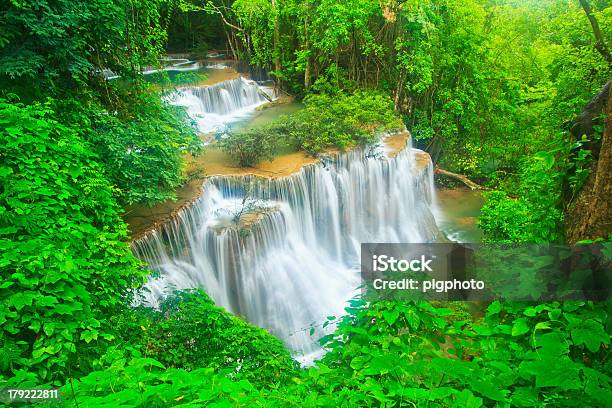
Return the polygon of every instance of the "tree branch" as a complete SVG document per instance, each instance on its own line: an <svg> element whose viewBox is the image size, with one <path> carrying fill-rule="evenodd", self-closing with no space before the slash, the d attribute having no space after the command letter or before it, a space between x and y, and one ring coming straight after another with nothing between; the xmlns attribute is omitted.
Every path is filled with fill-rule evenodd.
<svg viewBox="0 0 612 408"><path fill-rule="evenodd" d="M244 32L244 29L233 24L228 21L225 17L223 13L220 8L211 2L207 2L207 7L209 12L219 14L223 22L228 26L232 28L241 32Z"/></svg>
<svg viewBox="0 0 612 408"><path fill-rule="evenodd" d="M612 66L612 57L607 47L603 36L597 20L594 15L588 0L579 0L579 1L587 16L592 27L593 33L596 40L595 47L604 58L607 62L609 66Z"/></svg>
<svg viewBox="0 0 612 408"><path fill-rule="evenodd" d="M453 173L443 169L436 167L434 173L437 174L452 178L461 182L473 190L482 190L486 189L486 188L472 181L466 176L461 174Z"/></svg>

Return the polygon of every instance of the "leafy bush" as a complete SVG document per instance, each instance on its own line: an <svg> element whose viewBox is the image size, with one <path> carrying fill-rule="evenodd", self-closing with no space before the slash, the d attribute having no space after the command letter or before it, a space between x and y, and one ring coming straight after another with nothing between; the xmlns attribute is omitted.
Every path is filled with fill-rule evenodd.
<svg viewBox="0 0 612 408"><path fill-rule="evenodd" d="M233 133L221 141L221 145L222 149L232 156L238 163L241 167L251 167L263 160L271 160L280 149L284 142L274 126L267 125Z"/></svg>
<svg viewBox="0 0 612 408"><path fill-rule="evenodd" d="M120 318L115 325L120 333L124 333L123 339L126 346L136 347L145 355L155 359L166 366L182 368L190 370L202 367L231 372L233 378L246 379L258 384L273 383L292 375L296 365L290 355L279 340L262 329L255 327L222 309L216 307L206 294L201 290L187 290L173 294L162 302L158 310L143 307L129 312Z"/></svg>
<svg viewBox="0 0 612 408"><path fill-rule="evenodd" d="M576 302L552 303L536 305L516 302L503 303L494 302L488 306L486 315L481 320L473 320L463 309L465 304L447 304L444 308L427 302L407 303L372 300L368 307L363 300L354 303L349 315L343 318L335 335L323 340L332 350L322 361L334 371L335 376L329 375L324 378L343 378L341 389L351 388L343 397L351 399L349 405L367 406L374 401L391 404L410 401L419 405L424 401L432 401L443 406L491 406L495 404L506 404L514 406L533 406L542 404L571 405L574 400L589 406L604 406L611 396L608 364L604 356L610 341L605 329L609 314L609 303ZM323 381L315 390L325 390Z"/></svg>
<svg viewBox="0 0 612 408"><path fill-rule="evenodd" d="M610 367L605 358L610 341L605 326L609 319L609 303L573 302L537 304L492 302L487 308L482 318L472 319L465 303L432 304L428 302L407 302L387 301L367 297L353 299L347 309L348 315L340 319L335 333L320 340L330 351L316 366L301 370L289 382L285 379L257 384L250 380L233 378L233 372L199 368L190 372L164 366L161 362L133 352L131 360L121 359L104 371L93 373L63 390L67 398L91 405L103 403L132 406L167 406L191 403L212 406L238 405L281 406L422 406L459 407L508 406L528 407L549 405L574 407L576 400L587 406L605 406L611 397Z"/></svg>
<svg viewBox="0 0 612 408"><path fill-rule="evenodd" d="M195 59L196 60L203 60L207 59L208 56L209 46L205 41L200 40L191 50L191 58Z"/></svg>
<svg viewBox="0 0 612 408"><path fill-rule="evenodd" d="M288 146L315 155L326 149L333 148L343 150L360 145L374 143L381 132L403 129L403 124L393 111L392 101L382 94L374 91L358 91L350 95L341 94L335 95L320 94L308 96L304 101L305 108L289 116L285 116L268 125L255 128L233 134L222 142L222 147L239 162L240 166L252 166L264 159L270 159L284 147Z"/></svg>
<svg viewBox="0 0 612 408"><path fill-rule="evenodd" d="M225 375L216 374L212 368L199 368L192 371L174 368L165 368L163 364L151 358L141 356L128 359L118 359L109 369L94 372L65 386L62 391L66 406L142 407L166 407L190 404L194 406L213 406L233 406L253 404L259 401L257 389L247 380L234 381Z"/></svg>
<svg viewBox="0 0 612 408"><path fill-rule="evenodd" d="M173 85L193 85L203 81L207 79L208 77L206 74L198 72L190 71L180 72L170 78Z"/></svg>
<svg viewBox="0 0 612 408"><path fill-rule="evenodd" d="M534 243L557 242L563 239L561 190L564 174L563 170L567 167L564 149L554 149L544 152L540 152L523 160L518 185L509 189L518 194L520 198L512 198L502 191L496 191L485 194L486 202L482 209L479 224L485 233L485 239L490 242L527 242Z"/></svg>
<svg viewBox="0 0 612 408"><path fill-rule="evenodd" d="M394 112L391 99L376 91L357 91L350 95L341 94L335 95L322 94L316 95L309 95L305 100L305 108L289 118L283 126L295 147L306 151L311 154L316 154L327 148L337 148L343 150L351 147L373 143L381 132L402 129L404 125Z"/></svg>
<svg viewBox="0 0 612 408"><path fill-rule="evenodd" d="M144 78L150 83L160 86L165 91L175 91L177 86L197 85L199 83L207 79L208 75L202 72L196 71L172 72L161 70L160 71L146 75Z"/></svg>
<svg viewBox="0 0 612 408"><path fill-rule="evenodd" d="M111 182L116 188L117 197L122 204L143 203L149 204L174 198L174 190L185 181L182 172L184 155L189 152L196 154L202 150L202 143L198 136L195 125L182 108L162 102L158 93L143 84L134 84L135 89L128 93L125 89L114 90L122 96L122 102L117 111L111 114L95 103L88 107L75 98L62 101L54 101L54 109L58 114L59 121L77 130L82 138L89 142L97 155L96 159L102 166Z"/></svg>
<svg viewBox="0 0 612 408"><path fill-rule="evenodd" d="M104 115L98 115L95 125L95 131L88 134L89 138L105 166L110 178L119 189L121 201L128 204L139 202L144 203L152 203L174 198L174 190L185 181L182 174L183 156L186 152L198 153L201 149L202 143L191 121L182 108L168 105L160 101L158 94L138 94L134 109L130 111L131 117L125 119Z"/></svg>
<svg viewBox="0 0 612 408"><path fill-rule="evenodd" d="M487 242L529 242L534 225L530 223L532 209L530 203L523 199L515 199L507 196L505 192L501 191L494 191L484 194L486 204L482 207L479 219L479 226L485 233Z"/></svg>
<svg viewBox="0 0 612 408"><path fill-rule="evenodd" d="M70 374L86 371L91 362L91 354L95 355L94 344L113 338L104 316L111 315L129 302L129 289L142 283L142 273L137 269L138 263L122 240L126 237L126 229L118 214L119 210L113 198L113 191L90 146L78 136L78 132L51 119L53 112L43 105L22 106L0 99L0 275L3 279L0 285L0 343L4 344L0 354L9 352L13 359L1 367L0 374L16 373L28 371L44 381L64 379Z"/></svg>

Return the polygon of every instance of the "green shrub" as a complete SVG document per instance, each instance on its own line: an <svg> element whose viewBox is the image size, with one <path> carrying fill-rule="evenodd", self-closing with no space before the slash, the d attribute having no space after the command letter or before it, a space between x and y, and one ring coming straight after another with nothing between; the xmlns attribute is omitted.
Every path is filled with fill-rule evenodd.
<svg viewBox="0 0 612 408"><path fill-rule="evenodd" d="M357 91L349 95L344 94L330 95L326 94L310 95L304 100L305 108L288 118L284 128L288 130L290 139L295 146L312 154L316 154L327 148L336 148L343 150L359 145L365 145L375 142L379 133L403 128L403 124L393 110L393 104L390 98L376 91Z"/></svg>
<svg viewBox="0 0 612 408"><path fill-rule="evenodd" d="M352 147L374 143L381 132L403 129L403 124L394 112L392 100L382 94L374 91L358 91L349 95L344 94L330 95L322 94L308 96L304 101L305 108L291 115L282 117L270 124L235 133L222 142L223 149L236 159L241 166L252 166L265 159L270 159L286 146L315 155L327 149L345 150Z"/></svg>
<svg viewBox="0 0 612 408"><path fill-rule="evenodd" d="M246 379L258 384L273 383L292 375L296 365L288 352L277 338L216 306L202 290L195 289L177 292L165 299L157 310L143 307L130 311L120 318L115 325L120 333L124 333L123 340L126 346L138 347L142 354L155 359L168 367L184 368L190 370L200 367L208 367L217 370L233 372L233 378Z"/></svg>
<svg viewBox="0 0 612 408"><path fill-rule="evenodd" d="M111 315L130 302L130 289L142 283L143 275L129 249L122 241L126 236L126 229L118 214L120 210L113 199L113 191L90 145L83 140L74 129L62 125L52 119L53 112L46 106L38 104L26 106L0 99L0 277L0 344L4 344L0 354L11 353L11 362L2 364L0 375L8 375L28 372L42 381L64 380L71 373L86 372L99 345L113 336L104 316Z"/></svg>
<svg viewBox="0 0 612 408"><path fill-rule="evenodd" d="M347 310L348 314L337 321L338 327L334 334L320 340L330 351L316 366L300 370L290 380L269 378L258 384L252 379L235 378L232 371L216 371L212 368L198 368L191 371L166 367L159 361L131 350L131 356L118 359L107 369L94 373L62 388L66 398L87 406L106 404L133 406L169 406L188 403L210 406L298 406L309 407L332 406L433 406L437 407L532 406L574 406L577 400L586 406L605 406L612 396L609 364L605 358L610 341L606 329L610 303L574 302L535 304L516 302L493 302L486 307L481 318L472 318L465 303L397 302L368 297L352 299Z"/></svg>
<svg viewBox="0 0 612 408"><path fill-rule="evenodd" d="M268 125L253 128L233 133L221 141L221 148L233 157L241 167L251 167L263 160L271 160L284 144L284 142L274 125Z"/></svg>
<svg viewBox="0 0 612 408"><path fill-rule="evenodd" d="M134 95L133 106L121 116L114 116L93 112L95 129L84 134L93 145L111 180L119 190L120 201L127 204L138 203L153 203L174 198L175 194L174 190L185 181L182 173L183 155L187 152L197 153L201 151L202 145L192 121L188 117L183 109L161 102L158 93L141 92Z"/></svg>
<svg viewBox="0 0 612 408"><path fill-rule="evenodd" d="M323 359L324 366L332 369L324 369L317 380L310 380L310 392L326 393L329 388L325 381L334 381L336 390L342 390L349 406L370 406L376 401L392 405L406 401L411 406L430 403L434 406L473 407L501 405L518 406L536 406L540 405L571 406L578 401L587 406L603 406L610 398L610 368L605 357L610 341L606 329L610 308L609 302L556 302L537 304L514 302L492 302L481 319L471 317L464 302L437 304L426 302L402 302L368 298L352 302L348 316L342 318L335 334L322 340L331 350Z"/></svg>
<svg viewBox="0 0 612 408"><path fill-rule="evenodd" d="M94 372L65 386L61 391L64 400L62 406L101 407L157 407L162 408L181 405L196 406L222 406L226 407L241 406L261 406L263 396L259 399L259 393L248 380L234 381L225 374L216 374L212 368L200 368L190 371L174 368L165 368L164 365L152 358L139 356L128 359L119 359L110 367L105 370Z"/></svg>
<svg viewBox="0 0 612 408"><path fill-rule="evenodd" d="M149 83L160 86L164 91L169 92L175 91L178 86L196 85L201 82L207 80L208 75L202 72L196 71L172 72L162 70L157 72L149 74L144 77Z"/></svg>
<svg viewBox="0 0 612 408"><path fill-rule="evenodd" d="M59 121L78 131L80 136L89 142L97 155L96 159L102 166L111 182L116 188L116 195L121 204L145 203L149 204L174 198L176 188L183 184L185 180L182 172L184 154L189 152L196 154L202 151L202 142L199 138L194 124L182 107L173 106L161 101L159 93L144 84L133 84L137 89L127 92L121 85L113 92L122 92L122 103L115 112L107 112L98 104L86 105L76 99L54 101L53 108Z"/></svg>
<svg viewBox="0 0 612 408"><path fill-rule="evenodd" d="M551 149L550 151L540 152L523 160L517 185L509 188L520 198L513 198L503 191L496 191L485 194L486 201L482 209L479 224L485 233L485 239L489 242L523 242L534 243L557 242L561 241L563 237L561 192L562 185L563 171L566 167L566 157L560 149Z"/></svg>

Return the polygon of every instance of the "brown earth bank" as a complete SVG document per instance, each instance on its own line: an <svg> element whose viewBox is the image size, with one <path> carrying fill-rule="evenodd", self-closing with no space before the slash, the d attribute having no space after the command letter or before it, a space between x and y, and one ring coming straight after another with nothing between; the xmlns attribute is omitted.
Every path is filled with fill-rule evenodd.
<svg viewBox="0 0 612 408"><path fill-rule="evenodd" d="M130 232L130 240L136 240L172 219L180 210L190 205L201 195L203 184L207 177L218 176L254 176L264 178L274 178L287 177L300 171L303 167L319 163L320 159L309 155L304 152L294 152L280 155L269 161L264 161L253 167L239 167L229 155L215 146L206 148L206 152L198 156L188 156L186 174L201 174L192 178L188 183L176 190L176 200L163 202L151 207L139 204L126 207L123 217L127 224ZM394 157L407 146L409 135L407 131L385 137L384 143L388 149L388 157ZM425 168L432 162L429 154L415 149L415 155L418 168ZM338 154L341 152L329 150L324 155Z"/></svg>
<svg viewBox="0 0 612 408"><path fill-rule="evenodd" d="M228 68L218 69L208 69L206 72L207 78L194 84L189 85L189 87L200 86L208 86L216 84L225 81L239 78L242 75L233 68L228 66Z"/></svg>

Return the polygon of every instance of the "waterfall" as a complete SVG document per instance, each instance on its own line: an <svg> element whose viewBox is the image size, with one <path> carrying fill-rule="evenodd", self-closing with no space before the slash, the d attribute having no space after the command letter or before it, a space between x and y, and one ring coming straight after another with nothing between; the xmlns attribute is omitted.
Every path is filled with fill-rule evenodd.
<svg viewBox="0 0 612 408"><path fill-rule="evenodd" d="M223 130L226 125L244 118L253 113L256 107L268 101L264 91L254 82L241 77L236 79L228 80L209 86L189 87L181 88L166 98L170 103L185 107L190 117L195 120L200 131L204 133Z"/></svg>
<svg viewBox="0 0 612 408"><path fill-rule="evenodd" d="M159 278L150 280L147 301L153 304L171 288L202 287L221 306L268 330L283 340L292 351L306 360L320 352L315 340L325 333L318 326L314 337L309 334L310 324L319 325L330 315L340 316L359 284L360 242L429 242L436 238L437 230L431 207L434 199L433 173L430 161L418 166L415 154L427 155L408 146L392 158L380 147L373 151L357 150L332 156L320 163L307 166L291 176L269 179L253 177L211 177L204 183L202 196L191 207L181 211L173 221L132 244L135 254L160 273Z"/></svg>

